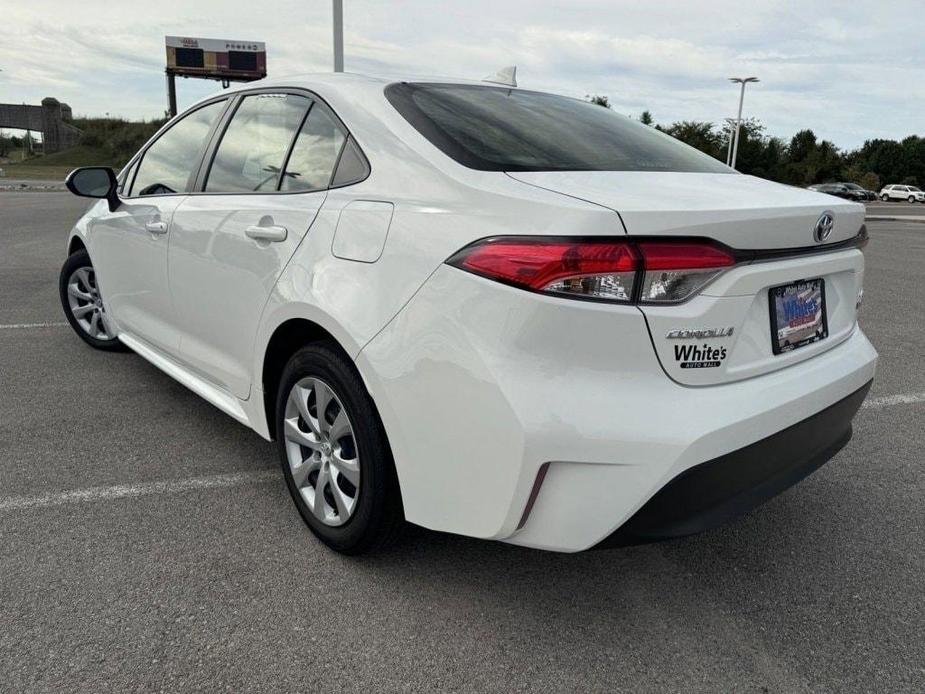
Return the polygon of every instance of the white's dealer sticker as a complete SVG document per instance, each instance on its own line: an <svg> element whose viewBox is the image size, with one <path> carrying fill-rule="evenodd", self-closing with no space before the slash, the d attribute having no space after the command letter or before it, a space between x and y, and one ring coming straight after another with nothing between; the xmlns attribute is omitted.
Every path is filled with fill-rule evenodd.
<svg viewBox="0 0 925 694"><path fill-rule="evenodd" d="M681 369L708 368L714 368L719 367L727 355L727 349L724 347L712 347L706 344L699 347L695 345L673 345L675 358Z"/></svg>

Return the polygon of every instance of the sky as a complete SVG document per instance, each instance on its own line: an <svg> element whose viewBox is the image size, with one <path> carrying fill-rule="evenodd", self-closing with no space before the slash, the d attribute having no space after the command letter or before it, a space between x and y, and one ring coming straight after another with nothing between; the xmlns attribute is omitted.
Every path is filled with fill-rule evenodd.
<svg viewBox="0 0 925 694"><path fill-rule="evenodd" d="M731 76L758 76L762 81L747 88L744 115L762 120L769 134L787 138L807 126L845 150L874 138L900 139L911 134L925 135L925 8L921 0L855 0L835 2L779 0L656 0L650 3L615 0L472 0L455 2L344 0L345 70L370 74L422 74L480 79L506 65L517 64L519 86L577 96L606 95L617 112L635 116L648 109L660 124L681 120L721 121L736 115L739 88L726 80ZM75 115L109 115L138 119L163 116L166 106L164 35L176 35L266 42L270 78L332 69L331 0L119 0L0 0L5 39L0 44L0 103L36 103L48 95L70 104ZM221 89L214 81L178 79L179 108Z"/></svg>

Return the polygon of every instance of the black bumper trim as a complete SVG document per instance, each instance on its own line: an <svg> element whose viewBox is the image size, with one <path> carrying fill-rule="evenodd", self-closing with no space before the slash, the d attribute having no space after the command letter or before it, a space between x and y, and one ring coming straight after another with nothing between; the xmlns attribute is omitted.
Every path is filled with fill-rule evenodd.
<svg viewBox="0 0 925 694"><path fill-rule="evenodd" d="M753 509L808 476L835 455L852 437L851 421L867 394L872 380L852 394L814 415L758 442L685 470L670 481L616 531L595 547L602 548L646 543L695 534L718 526Z"/></svg>

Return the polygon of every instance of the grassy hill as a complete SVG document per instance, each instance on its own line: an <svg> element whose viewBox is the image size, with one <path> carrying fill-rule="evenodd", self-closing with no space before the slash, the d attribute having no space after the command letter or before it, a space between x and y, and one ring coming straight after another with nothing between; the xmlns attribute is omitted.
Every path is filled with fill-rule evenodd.
<svg viewBox="0 0 925 694"><path fill-rule="evenodd" d="M0 165L8 178L18 178L60 180L72 169L80 166L99 165L120 169L131 157L163 124L165 120L143 121L127 121L122 119L100 118L80 118L73 121L74 125L83 131L77 146L63 151L47 155L30 157L21 162L12 162Z"/></svg>

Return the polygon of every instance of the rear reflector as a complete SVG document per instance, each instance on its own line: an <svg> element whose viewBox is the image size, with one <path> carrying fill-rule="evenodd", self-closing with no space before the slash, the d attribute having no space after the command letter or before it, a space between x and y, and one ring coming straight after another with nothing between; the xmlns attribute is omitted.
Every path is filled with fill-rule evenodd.
<svg viewBox="0 0 925 694"><path fill-rule="evenodd" d="M639 302L675 303L686 300L737 260L729 250L709 241L657 241L602 238L532 237L493 237L465 247L447 261L450 265L496 281L534 291L556 295L623 303Z"/></svg>

